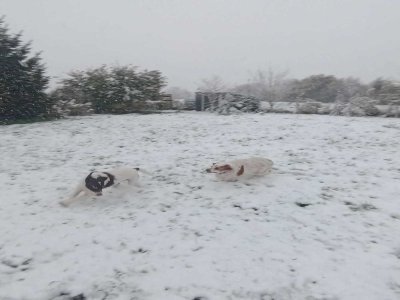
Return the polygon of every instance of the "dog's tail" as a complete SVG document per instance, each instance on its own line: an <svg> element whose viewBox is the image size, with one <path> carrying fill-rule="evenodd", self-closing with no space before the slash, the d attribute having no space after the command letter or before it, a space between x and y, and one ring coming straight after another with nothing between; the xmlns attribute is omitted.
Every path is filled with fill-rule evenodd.
<svg viewBox="0 0 400 300"><path fill-rule="evenodd" d="M141 168L133 168L137 171L148 175L153 175L151 173Z"/></svg>

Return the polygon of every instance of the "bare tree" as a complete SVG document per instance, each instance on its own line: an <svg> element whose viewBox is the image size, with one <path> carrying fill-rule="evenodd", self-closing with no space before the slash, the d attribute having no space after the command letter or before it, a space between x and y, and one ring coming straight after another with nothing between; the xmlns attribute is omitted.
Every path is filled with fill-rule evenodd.
<svg viewBox="0 0 400 300"><path fill-rule="evenodd" d="M202 79L201 85L198 87L198 91L201 92L206 92L213 93L222 92L226 91L227 87L220 76L215 75L208 79Z"/></svg>
<svg viewBox="0 0 400 300"><path fill-rule="evenodd" d="M289 89L290 82L287 78L289 71L287 70L279 72L274 72L270 67L268 71L258 70L253 74L248 83L237 86L233 90L234 92L248 96L252 96L257 98L263 101L268 101L272 109L275 101L283 101Z"/></svg>

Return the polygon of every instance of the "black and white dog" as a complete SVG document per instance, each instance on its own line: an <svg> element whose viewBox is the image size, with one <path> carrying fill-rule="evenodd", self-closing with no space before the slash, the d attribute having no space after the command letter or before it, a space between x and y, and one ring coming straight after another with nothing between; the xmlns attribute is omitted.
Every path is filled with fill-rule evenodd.
<svg viewBox="0 0 400 300"><path fill-rule="evenodd" d="M138 182L139 178L139 171L149 174L149 173L145 171L138 168L130 168L125 167L121 168L117 168L112 170L99 172L100 171L95 171L90 173L85 179L83 179L75 189L69 198L60 202L60 204L64 206L68 206L72 203L82 198L86 198L92 195L101 196L102 194L102 190L109 187L120 184L122 182L126 182L131 185L140 186Z"/></svg>

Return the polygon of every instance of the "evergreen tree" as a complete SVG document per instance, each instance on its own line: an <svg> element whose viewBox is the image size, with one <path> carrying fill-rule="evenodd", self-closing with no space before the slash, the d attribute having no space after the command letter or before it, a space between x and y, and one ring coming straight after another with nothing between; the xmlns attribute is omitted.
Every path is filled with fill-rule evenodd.
<svg viewBox="0 0 400 300"><path fill-rule="evenodd" d="M84 93L86 98L91 102L94 109L95 113L109 113L113 105L116 101L112 96L111 84L111 79L108 71L104 65L102 67L95 69L87 71L84 82Z"/></svg>
<svg viewBox="0 0 400 300"><path fill-rule="evenodd" d="M161 93L161 89L166 86L166 81L165 77L163 77L161 72L157 70L149 71L145 70L139 74L142 90L145 95L147 100L155 101L160 100Z"/></svg>
<svg viewBox="0 0 400 300"><path fill-rule="evenodd" d="M10 35L8 28L4 22L3 17L0 20L0 122L7 122L15 120L23 120L41 117L42 118L49 117L52 112L52 103L45 93L49 80L45 73L45 68L41 61L40 54L30 55L31 50L30 43L23 43L21 40L21 34Z"/></svg>

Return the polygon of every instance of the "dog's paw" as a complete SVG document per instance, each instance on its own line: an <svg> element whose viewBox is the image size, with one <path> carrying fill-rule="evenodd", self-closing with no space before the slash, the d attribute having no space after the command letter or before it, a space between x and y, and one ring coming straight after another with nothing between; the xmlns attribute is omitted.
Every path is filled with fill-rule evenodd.
<svg viewBox="0 0 400 300"><path fill-rule="evenodd" d="M60 201L59 204L64 207L68 207L68 204L63 201Z"/></svg>

